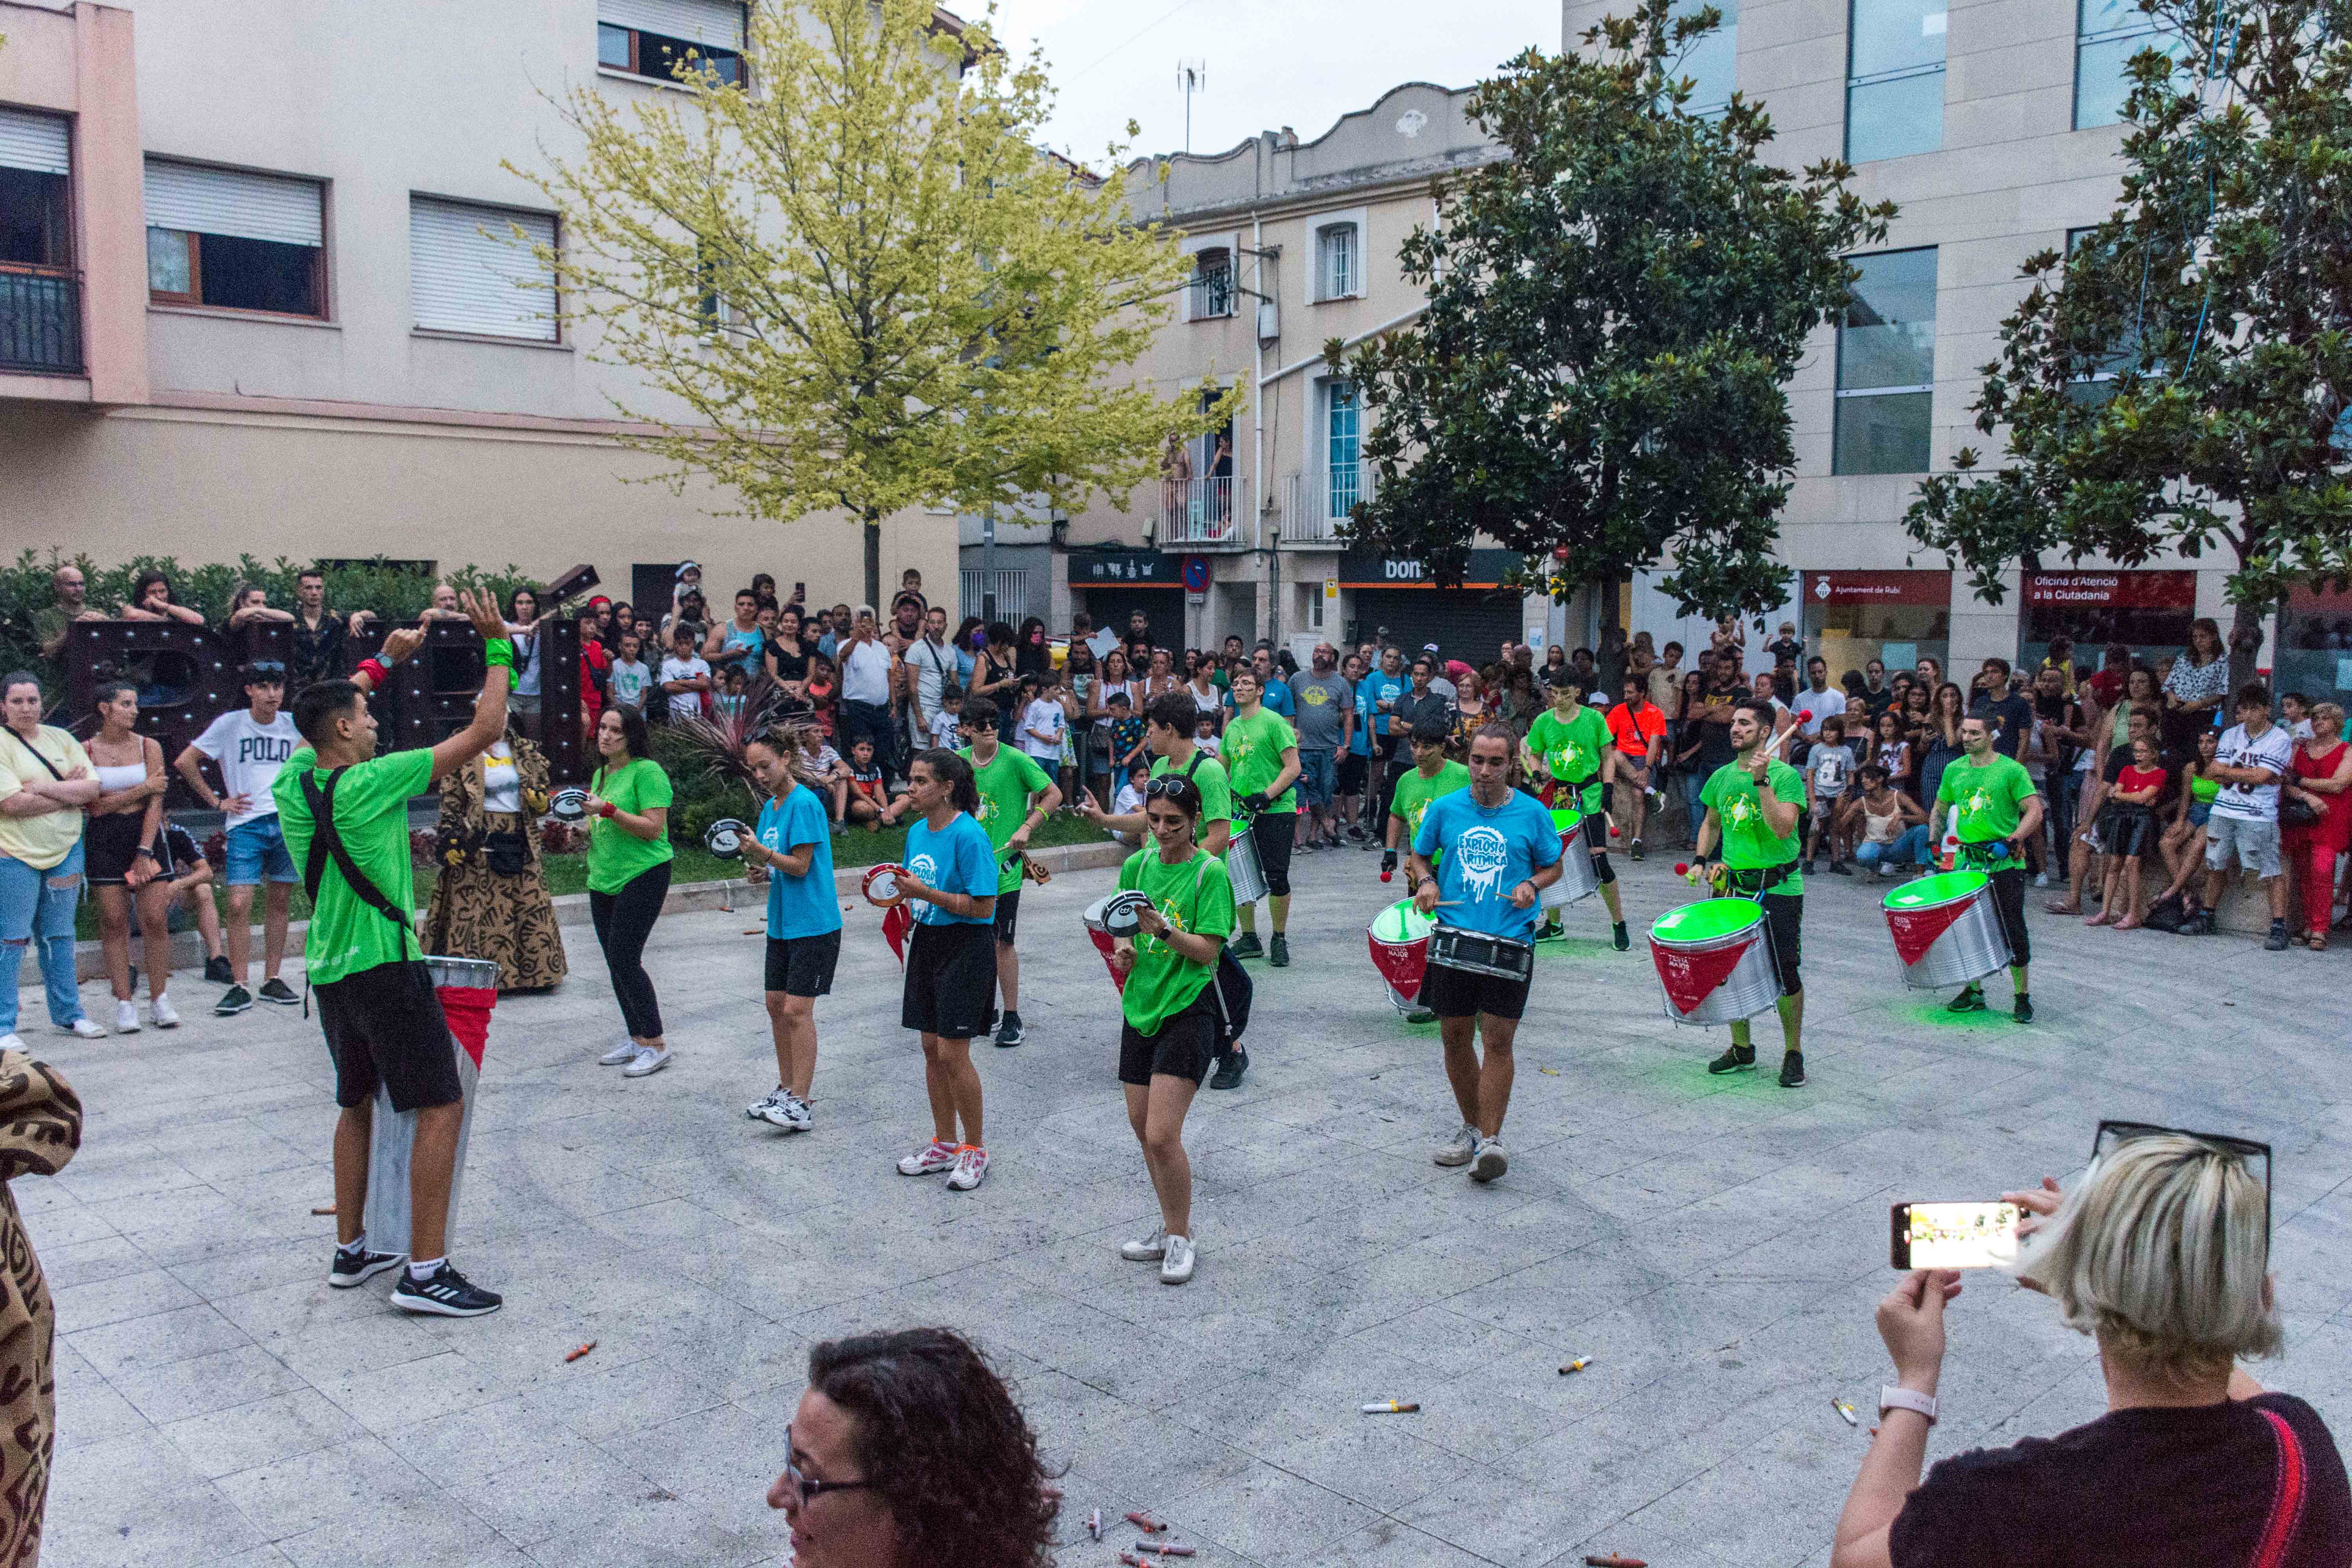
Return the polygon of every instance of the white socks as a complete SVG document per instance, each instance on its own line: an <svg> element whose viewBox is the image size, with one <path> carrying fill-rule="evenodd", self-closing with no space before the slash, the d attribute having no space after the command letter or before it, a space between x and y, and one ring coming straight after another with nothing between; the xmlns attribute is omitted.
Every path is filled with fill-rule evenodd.
<svg viewBox="0 0 2352 1568"><path fill-rule="evenodd" d="M429 1260L411 1260L406 1266L409 1279L415 1282L421 1282L432 1277L446 1261L446 1258L436 1258Z"/></svg>

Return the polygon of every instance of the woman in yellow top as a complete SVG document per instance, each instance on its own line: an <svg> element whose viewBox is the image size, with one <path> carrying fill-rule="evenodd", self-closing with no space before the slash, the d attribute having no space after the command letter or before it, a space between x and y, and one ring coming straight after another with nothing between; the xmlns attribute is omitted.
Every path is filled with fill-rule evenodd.
<svg viewBox="0 0 2352 1568"><path fill-rule="evenodd" d="M625 1067L625 1077L642 1078L660 1069L669 1060L655 989L642 962L644 948L667 898L673 852L667 837L667 814L673 798L671 784L659 763L652 759L643 712L609 707L601 717L595 739L602 762L590 783L588 879L592 918L628 1035L600 1058L600 1065Z"/></svg>
<svg viewBox="0 0 2352 1568"><path fill-rule="evenodd" d="M65 730L42 724L43 701L37 676L18 670L0 679L0 712L5 712L5 735L0 735L0 968L10 983L0 986L0 1049L26 1049L16 1031L20 991L14 982L26 945L37 938L49 1016L57 1028L87 1038L103 1037L105 1031L85 1016L79 999L75 962L75 913L83 879L84 809L101 791L85 749Z"/></svg>
<svg viewBox="0 0 2352 1568"><path fill-rule="evenodd" d="M439 868L427 915L425 947L433 953L492 961L500 964L500 990L542 990L557 984L567 973L568 962L543 877L537 821L549 804L549 769L543 752L515 726L510 713L508 733L480 756L444 776L439 786L440 814L436 833Z"/></svg>

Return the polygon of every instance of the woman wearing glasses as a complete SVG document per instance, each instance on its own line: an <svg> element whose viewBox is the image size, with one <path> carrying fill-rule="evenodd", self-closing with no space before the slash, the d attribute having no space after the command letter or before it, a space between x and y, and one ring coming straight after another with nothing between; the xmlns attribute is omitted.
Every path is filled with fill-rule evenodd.
<svg viewBox="0 0 2352 1568"><path fill-rule="evenodd" d="M1137 910L1138 933L1115 940L1110 963L1124 979L1118 1068L1128 1113L1160 1204L1162 1224L1153 1235L1121 1245L1121 1257L1131 1261L1158 1261L1162 1284L1182 1284L1193 1277L1195 1260L1191 1220L1192 1178L1181 1131L1189 1108L1219 1048L1223 1022L1213 984L1222 946L1235 924L1235 905L1222 858L1201 848L1195 841L1203 796L1196 783L1172 773L1150 782L1143 812L1153 842L1126 860L1118 883L1121 890L1140 892L1150 902Z"/></svg>
<svg viewBox="0 0 2352 1568"><path fill-rule="evenodd" d="M766 1493L769 1506L786 1514L796 1568L903 1568L950 1562L975 1568L1031 1568L1048 1560L1061 1494L1047 1482L1034 1435L1002 1382L969 1343L945 1328L920 1328L821 1343L811 1351L807 1385L787 1431L786 1466Z"/></svg>
<svg viewBox="0 0 2352 1568"><path fill-rule="evenodd" d="M2135 1124L2103 1122L2089 1171L2071 1193L2045 1178L2040 1190L2002 1195L2030 1211L2017 1278L2053 1299L2066 1324L2096 1339L2108 1413L2054 1438L1959 1453L1920 1476L1945 1353L1945 1305L1960 1291L1957 1271L1915 1270L1877 1308L1878 1327L1895 1362L1895 1382L1883 1390L1880 1423L1837 1529L1832 1568L2079 1563L2317 1568L2352 1561L2352 1497L2339 1453L2315 1411L2300 1398L2265 1392L2235 1362L2276 1353L2282 1337L2269 1275L2269 1149L2263 1144ZM2265 1169L2259 1180L2246 1163L2259 1154Z"/></svg>

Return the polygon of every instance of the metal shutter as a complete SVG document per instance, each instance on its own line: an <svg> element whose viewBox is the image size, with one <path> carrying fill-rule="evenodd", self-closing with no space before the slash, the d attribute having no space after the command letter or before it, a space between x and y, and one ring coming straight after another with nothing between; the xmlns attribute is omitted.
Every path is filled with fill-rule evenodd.
<svg viewBox="0 0 2352 1568"><path fill-rule="evenodd" d="M321 185L312 181L195 166L150 159L145 164L144 200L147 226L316 247L323 245Z"/></svg>
<svg viewBox="0 0 2352 1568"><path fill-rule="evenodd" d="M70 173L68 123L63 117L0 108L0 166L63 176Z"/></svg>
<svg viewBox="0 0 2352 1568"><path fill-rule="evenodd" d="M1517 641L1524 637L1522 597L1516 591L1501 595L1499 602L1489 602L1492 591L1420 589L1360 589L1354 591L1355 640L1393 641L1406 655L1407 667L1426 643L1438 643L1443 659L1460 658L1478 668L1492 660L1502 638Z"/></svg>
<svg viewBox="0 0 2352 1568"><path fill-rule="evenodd" d="M744 13L742 5L729 0L597 0L598 21L637 29L664 37L739 51L744 47Z"/></svg>
<svg viewBox="0 0 2352 1568"><path fill-rule="evenodd" d="M557 339L556 294L552 277L511 237L509 225L519 226L529 241L552 246L556 237L553 216L412 195L411 204L411 259L413 314L417 328L544 341Z"/></svg>

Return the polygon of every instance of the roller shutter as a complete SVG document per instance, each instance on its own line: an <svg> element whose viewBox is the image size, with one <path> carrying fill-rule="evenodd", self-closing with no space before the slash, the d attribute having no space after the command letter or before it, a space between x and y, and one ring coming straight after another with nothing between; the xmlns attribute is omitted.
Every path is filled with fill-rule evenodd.
<svg viewBox="0 0 2352 1568"><path fill-rule="evenodd" d="M323 245L321 186L313 181L210 168L150 159L145 165L144 200L147 226L316 247Z"/></svg>
<svg viewBox="0 0 2352 1568"><path fill-rule="evenodd" d="M557 301L553 278L510 233L509 225L520 227L527 241L552 246L557 233L552 216L413 195L411 216L412 299L417 328L540 341L555 341L559 331L554 317Z"/></svg>

